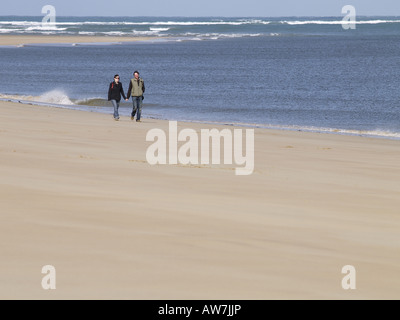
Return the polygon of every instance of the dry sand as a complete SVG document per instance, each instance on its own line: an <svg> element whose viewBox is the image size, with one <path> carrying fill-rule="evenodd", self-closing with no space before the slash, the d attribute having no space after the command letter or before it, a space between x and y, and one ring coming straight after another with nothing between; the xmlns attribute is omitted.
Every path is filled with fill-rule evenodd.
<svg viewBox="0 0 400 320"><path fill-rule="evenodd" d="M168 121L145 119L140 124L124 117L118 122L113 121L111 115L0 102L0 194L1 200L0 249L0 299L400 299L400 141L325 134L255 129L255 172L249 176L236 176L232 167L218 166L150 165L146 162L146 151L151 142L146 142L146 133L154 127L168 131ZM356 290L342 290L342 270L346 264L356 267ZM42 290L43 265L53 265L56 269L56 290ZM179 123L179 128L214 128L205 124Z"/></svg>

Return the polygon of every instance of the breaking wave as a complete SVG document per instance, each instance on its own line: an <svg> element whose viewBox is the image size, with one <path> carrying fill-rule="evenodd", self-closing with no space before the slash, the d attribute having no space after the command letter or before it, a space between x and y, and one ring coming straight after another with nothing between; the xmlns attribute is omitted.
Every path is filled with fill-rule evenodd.
<svg viewBox="0 0 400 320"><path fill-rule="evenodd" d="M177 17L173 18L151 17L115 17L111 18L103 17L94 17L92 22L90 18L68 17L61 18L54 23L41 23L41 17L19 17L15 20L23 19L23 21L12 21L9 16L2 18L7 20L2 21L0 16L0 34L41 34L80 35L130 37L148 36L163 37L183 37L191 33L196 33L202 38L218 39L228 37L225 35L242 36L255 36L282 35L303 33L303 28L307 26L307 33L320 33L322 28L324 34L335 33L340 25L351 24L363 25L364 29L368 30L375 25L384 26L386 31L396 34L400 23L399 17L357 17L356 21L347 21L340 17L322 17L252 18L193 18ZM200 40L197 34L194 40Z"/></svg>
<svg viewBox="0 0 400 320"><path fill-rule="evenodd" d="M19 95L0 94L0 98L4 100L14 100L18 101L20 100L30 102L39 102L48 104L67 105L74 105L74 104L65 92L57 89L58 90L54 90L46 92L39 96Z"/></svg>

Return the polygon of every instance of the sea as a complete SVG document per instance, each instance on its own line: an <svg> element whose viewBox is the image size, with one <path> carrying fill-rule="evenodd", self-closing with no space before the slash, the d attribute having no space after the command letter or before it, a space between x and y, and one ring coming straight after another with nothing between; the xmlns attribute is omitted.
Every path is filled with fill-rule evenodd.
<svg viewBox="0 0 400 320"><path fill-rule="evenodd" d="M108 87L115 74L119 74L126 92L134 70L138 70L145 83L143 118L150 118L243 126L247 127L320 132L337 134L369 136L400 140L400 17L356 17L355 23L345 20L343 16L330 17L57 17L56 23L42 23L43 17L21 16L0 16L0 35L74 35L112 36L110 42L94 43L29 44L0 47L0 100L106 113L112 118L111 104L107 99ZM131 102L122 102L120 109L121 116L130 116ZM139 37L152 37L148 40L122 42Z"/></svg>

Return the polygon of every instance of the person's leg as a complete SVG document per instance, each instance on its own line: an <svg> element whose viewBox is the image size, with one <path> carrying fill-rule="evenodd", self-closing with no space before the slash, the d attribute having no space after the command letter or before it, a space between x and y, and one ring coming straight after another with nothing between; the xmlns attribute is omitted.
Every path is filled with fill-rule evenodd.
<svg viewBox="0 0 400 320"><path fill-rule="evenodd" d="M119 118L118 107L119 109L119 103L115 100L111 100L112 104L114 108L114 115L113 113L114 119L118 120Z"/></svg>
<svg viewBox="0 0 400 320"><path fill-rule="evenodd" d="M132 97L133 105L133 107L131 115L131 119L132 121L136 113L138 105L137 104L137 97Z"/></svg>
<svg viewBox="0 0 400 320"><path fill-rule="evenodd" d="M137 100L138 100L137 105L138 105L137 114L137 120L135 121L140 121L141 117L142 105L142 97L138 97Z"/></svg>

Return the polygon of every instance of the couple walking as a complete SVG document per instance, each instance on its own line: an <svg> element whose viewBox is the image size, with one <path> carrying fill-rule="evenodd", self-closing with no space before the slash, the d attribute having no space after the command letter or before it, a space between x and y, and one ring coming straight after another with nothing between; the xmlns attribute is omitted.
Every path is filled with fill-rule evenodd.
<svg viewBox="0 0 400 320"><path fill-rule="evenodd" d="M139 72L134 70L134 78L130 82L127 98L125 95L120 78L118 74L114 76L114 81L110 83L108 94L108 100L113 104L114 110L114 118L117 122L119 119L119 112L118 112L120 100L121 100L121 94L127 102L132 95L133 109L131 115L131 120L133 120L137 112L136 122L141 122L140 117L141 119L142 102L144 98L143 95L145 91L145 88L143 79L139 77Z"/></svg>

